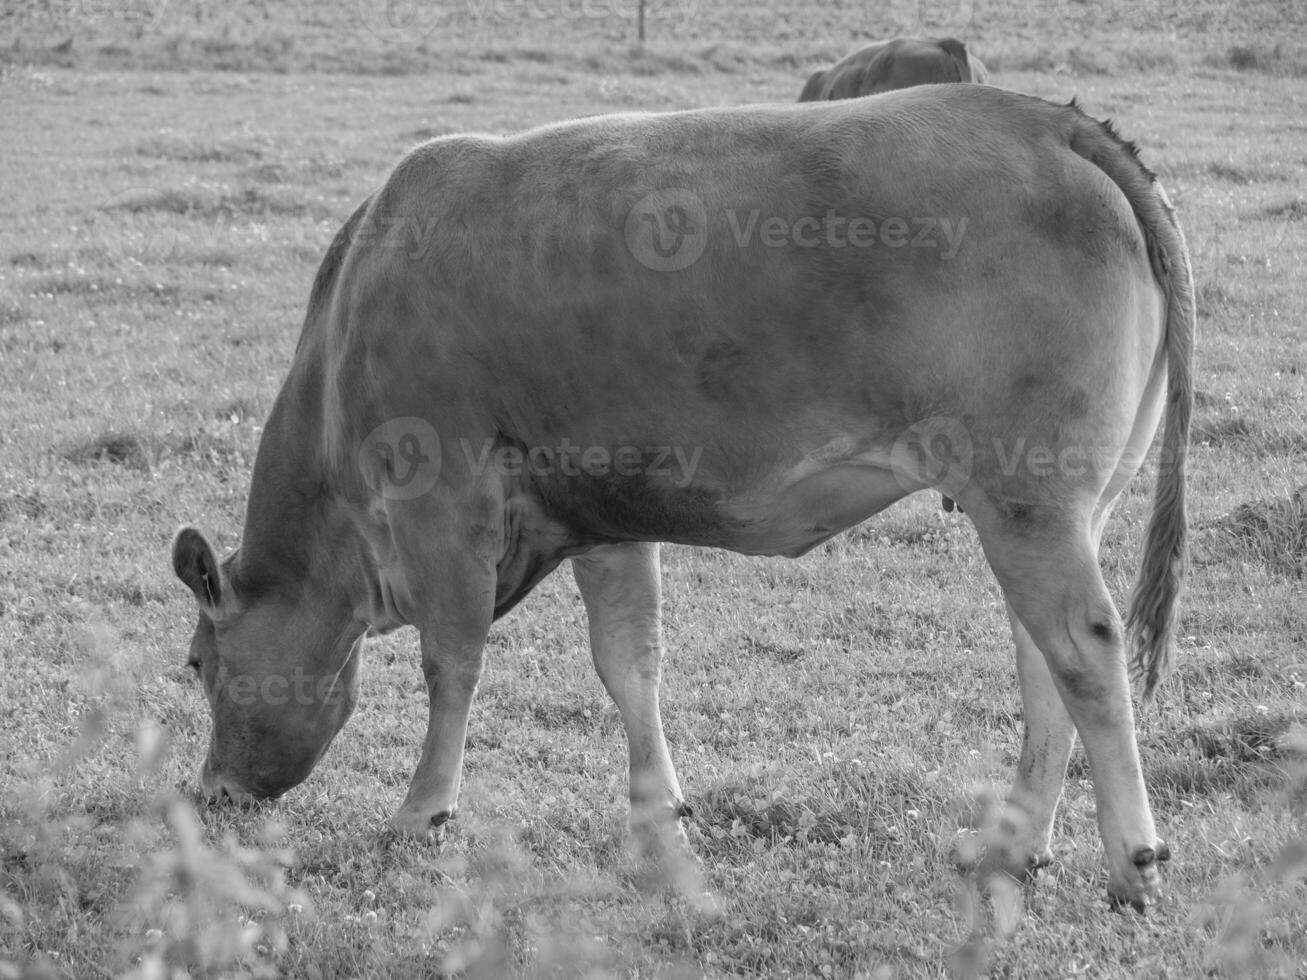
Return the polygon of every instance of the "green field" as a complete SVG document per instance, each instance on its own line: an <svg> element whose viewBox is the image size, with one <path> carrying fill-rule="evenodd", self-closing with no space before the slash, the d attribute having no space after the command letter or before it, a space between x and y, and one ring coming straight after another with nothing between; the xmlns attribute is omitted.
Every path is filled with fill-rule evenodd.
<svg viewBox="0 0 1307 980"><path fill-rule="evenodd" d="M794 1L653 4L647 46L636 47L631 4L485 3L408 9L378 0L297 4L75 0L7 6L0 24L0 893L0 976L433 976L1090 977L1307 976L1307 340L1307 6L1293 2L862 3L808 9ZM411 145L465 129L500 133L584 113L794 100L809 71L864 39L943 19L974 43L999 83L1113 116L1165 183L1190 240L1199 301L1196 426L1190 473L1193 555L1175 676L1140 720L1141 749L1159 831L1174 847L1163 900L1145 917L1110 913L1088 768L1076 752L1055 834L1056 864L1025 897L1002 886L986 899L953 859L991 815L1020 751L1021 711L1003 602L968 521L923 493L796 561L665 547L666 726L693 815L686 828L700 862L655 877L625 849L626 751L619 721L590 664L583 609L569 570L561 568L495 628L470 731L462 812L440 849L382 833L407 786L426 725L426 694L412 630L370 643L357 713L309 780L278 802L246 811L196 805L195 778L209 734L209 708L184 661L195 605L168 565L170 537L182 522L198 523L225 554L237 544L259 430L291 359L313 273L335 229ZM1103 567L1120 605L1132 585L1154 481L1150 465L1124 496L1106 532Z"/></svg>

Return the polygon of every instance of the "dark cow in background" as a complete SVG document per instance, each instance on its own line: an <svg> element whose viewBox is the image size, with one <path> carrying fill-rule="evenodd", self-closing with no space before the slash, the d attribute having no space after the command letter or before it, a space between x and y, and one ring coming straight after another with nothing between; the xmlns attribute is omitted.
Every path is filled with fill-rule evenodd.
<svg viewBox="0 0 1307 980"><path fill-rule="evenodd" d="M909 37L898 37L869 45L849 55L829 69L819 70L810 77L799 98L799 102L847 99L925 84L959 82L988 83L988 71L978 58L968 51L964 42L951 38L937 40Z"/></svg>

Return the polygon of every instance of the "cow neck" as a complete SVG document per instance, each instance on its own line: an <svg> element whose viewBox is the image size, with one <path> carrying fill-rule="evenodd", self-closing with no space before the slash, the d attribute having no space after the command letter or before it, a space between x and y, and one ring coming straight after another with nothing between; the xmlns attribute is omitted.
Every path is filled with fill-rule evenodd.
<svg viewBox="0 0 1307 980"><path fill-rule="evenodd" d="M322 384L316 356L306 347L300 350L267 420L256 457L236 574L248 591L263 592L276 589L291 593L334 594L341 604L348 604L348 596L358 590L350 572L356 571L357 542L351 542L350 526L340 513L340 500L327 486L323 455Z"/></svg>

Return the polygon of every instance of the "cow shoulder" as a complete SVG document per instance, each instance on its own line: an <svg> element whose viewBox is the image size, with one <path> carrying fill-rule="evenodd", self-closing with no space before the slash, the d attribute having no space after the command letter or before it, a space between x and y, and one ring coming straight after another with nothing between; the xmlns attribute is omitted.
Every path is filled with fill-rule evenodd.
<svg viewBox="0 0 1307 980"><path fill-rule="evenodd" d="M494 178L495 163L501 155L499 149L504 141L502 137L473 134L460 134L435 138L412 149L398 164L387 181L381 204L416 191L424 196L429 194L435 182L451 190L458 189L465 184L478 184Z"/></svg>

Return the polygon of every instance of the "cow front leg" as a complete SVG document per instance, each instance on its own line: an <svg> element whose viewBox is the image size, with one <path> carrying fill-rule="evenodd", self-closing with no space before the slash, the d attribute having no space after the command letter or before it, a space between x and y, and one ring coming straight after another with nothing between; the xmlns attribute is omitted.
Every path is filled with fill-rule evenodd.
<svg viewBox="0 0 1307 980"><path fill-rule="evenodd" d="M456 813L470 709L482 669L484 647L493 618L496 577L492 532L485 532L490 542L468 536L467 527L493 527L489 520L475 521L474 515L493 512L492 504L459 508L438 495L429 495L393 519L394 539L404 574L392 590L408 621L418 627L429 708L428 724L421 755L406 797L390 825L403 834L440 837L443 825Z"/></svg>
<svg viewBox="0 0 1307 980"><path fill-rule="evenodd" d="M444 642L432 631L423 633L421 642L423 667L429 702L428 725L421 756L404 802L390 823L398 832L415 836L442 836L444 824L456 813L470 709L483 664L484 635L477 641L460 641L452 636Z"/></svg>
<svg viewBox="0 0 1307 980"><path fill-rule="evenodd" d="M660 566L658 544L629 543L599 547L573 560L573 571L587 610L593 660L600 679L616 705L626 733L629 752L630 827L638 845L648 853L656 853L671 843L684 841L679 819L688 814L663 731L659 698L663 654L660 624Z"/></svg>

